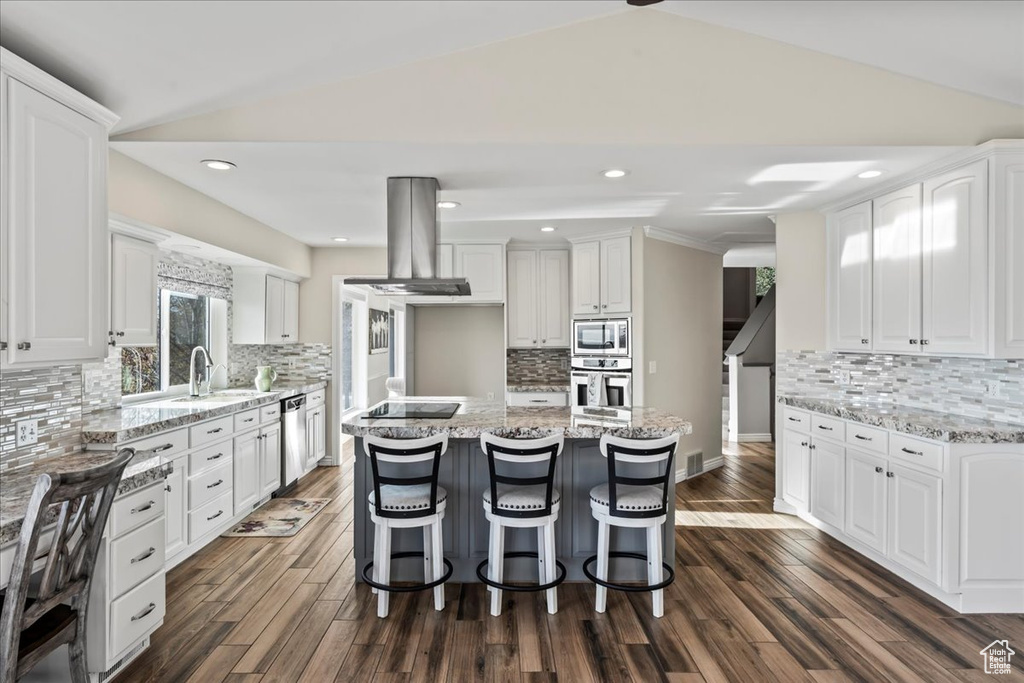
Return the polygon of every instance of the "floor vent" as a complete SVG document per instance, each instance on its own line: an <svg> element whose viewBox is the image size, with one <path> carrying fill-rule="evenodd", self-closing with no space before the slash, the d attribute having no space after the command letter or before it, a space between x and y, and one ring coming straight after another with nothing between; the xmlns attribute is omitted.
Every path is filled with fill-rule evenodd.
<svg viewBox="0 0 1024 683"><path fill-rule="evenodd" d="M686 455L687 468L686 466L687 478L692 477L703 472L704 470L704 458L702 450Z"/></svg>
<svg viewBox="0 0 1024 683"><path fill-rule="evenodd" d="M113 678L119 673L142 652L149 647L150 641L147 637L128 652L119 660L106 671L93 674L95 683L103 683Z"/></svg>

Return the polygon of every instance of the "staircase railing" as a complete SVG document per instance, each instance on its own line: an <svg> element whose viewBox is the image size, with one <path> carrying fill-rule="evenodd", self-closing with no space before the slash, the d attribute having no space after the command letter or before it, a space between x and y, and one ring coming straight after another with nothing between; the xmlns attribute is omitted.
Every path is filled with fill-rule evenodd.
<svg viewBox="0 0 1024 683"><path fill-rule="evenodd" d="M761 300L726 351L726 357L738 357L741 364L745 366L772 366L775 362L775 288L774 284Z"/></svg>

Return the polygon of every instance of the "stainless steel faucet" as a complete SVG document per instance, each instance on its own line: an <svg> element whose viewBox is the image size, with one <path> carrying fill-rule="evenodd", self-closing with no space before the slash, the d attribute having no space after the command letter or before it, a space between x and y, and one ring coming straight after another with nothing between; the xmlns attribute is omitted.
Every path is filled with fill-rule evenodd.
<svg viewBox="0 0 1024 683"><path fill-rule="evenodd" d="M201 396L200 391L202 387L203 378L203 374L207 375L207 382L209 378L209 370L213 365L207 352L202 346L196 346L192 351L190 360L189 383L189 396L193 398ZM205 364L202 374L197 375L196 366L196 358L198 352L202 352L205 359Z"/></svg>

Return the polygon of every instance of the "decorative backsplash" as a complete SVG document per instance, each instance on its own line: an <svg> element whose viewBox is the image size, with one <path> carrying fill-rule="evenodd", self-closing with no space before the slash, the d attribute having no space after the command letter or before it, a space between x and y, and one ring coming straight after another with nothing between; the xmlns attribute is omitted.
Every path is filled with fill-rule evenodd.
<svg viewBox="0 0 1024 683"><path fill-rule="evenodd" d="M1024 361L929 357L883 354L861 354L801 351L780 351L777 355L776 386L778 394L827 399L853 399L927 409L1003 422L1024 423Z"/></svg>
<svg viewBox="0 0 1024 683"><path fill-rule="evenodd" d="M288 381L314 379L319 380L329 380L332 372L332 360L331 345L323 343L296 343L273 345L231 345L229 352L229 386L252 388L257 366L267 365L272 366L278 375L278 381Z"/></svg>
<svg viewBox="0 0 1024 683"><path fill-rule="evenodd" d="M37 369L5 370L0 375L0 472L31 463L44 456L68 454L81 450L82 409L82 375L80 366L57 366ZM37 444L16 448L16 421L37 419Z"/></svg>
<svg viewBox="0 0 1024 683"><path fill-rule="evenodd" d="M570 374L569 367L570 353L569 349L507 349L506 381L507 385L539 384L558 385L564 384L568 386Z"/></svg>

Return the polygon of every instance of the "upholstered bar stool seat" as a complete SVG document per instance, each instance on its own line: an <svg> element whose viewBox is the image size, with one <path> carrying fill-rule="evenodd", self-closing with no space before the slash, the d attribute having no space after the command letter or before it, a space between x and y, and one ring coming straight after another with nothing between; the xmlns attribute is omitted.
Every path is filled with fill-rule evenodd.
<svg viewBox="0 0 1024 683"><path fill-rule="evenodd" d="M657 486L640 486L620 485L618 489L617 504L617 510L649 511L661 509L663 502L663 491ZM590 493L591 502L609 509L610 501L610 485L602 484L593 488ZM607 509L602 511L608 513Z"/></svg>
<svg viewBox="0 0 1024 683"><path fill-rule="evenodd" d="M546 504L546 489L545 485L515 486L500 484L497 487L498 498L496 507L500 510L514 511L519 510L539 510L544 508ZM485 489L483 499L485 506L490 506L492 501L491 489ZM552 504L560 504L560 492L556 489L552 489Z"/></svg>
<svg viewBox="0 0 1024 683"><path fill-rule="evenodd" d="M380 507L385 510L394 511L412 511L429 509L431 502L431 494L429 484L407 486L385 485L380 487L383 503ZM436 491L438 509L442 509L446 506L447 492L444 488L439 486ZM371 491L368 497L369 506L376 507L376 497L375 492Z"/></svg>

